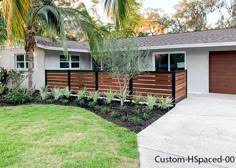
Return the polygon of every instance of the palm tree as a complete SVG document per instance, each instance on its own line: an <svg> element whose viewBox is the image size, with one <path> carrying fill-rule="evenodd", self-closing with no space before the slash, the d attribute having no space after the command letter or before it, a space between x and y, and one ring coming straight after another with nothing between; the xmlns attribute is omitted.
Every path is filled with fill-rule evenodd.
<svg viewBox="0 0 236 168"><path fill-rule="evenodd" d="M112 16L115 22L116 26L117 30L118 29L123 26L129 14L129 12L131 9L131 4L135 3L134 2L134 0L104 0L104 5L105 11L106 11L108 15Z"/></svg>
<svg viewBox="0 0 236 168"><path fill-rule="evenodd" d="M28 94L32 94L33 80L33 67L34 51L36 44L35 36L38 32L38 31L43 29L45 34L50 38L55 40L54 36L60 37L64 50L65 56L69 52L67 51L66 38L64 28L65 24L71 24L75 28L79 27L82 32L83 30L88 37L91 48L98 42L96 40L100 35L94 30L97 29L87 11L84 8L80 11L74 9L68 8L61 8L56 6L52 0L3 0L2 4L3 8L3 15L5 18L8 37L9 40L20 41L24 38L24 46L26 54L28 61Z"/></svg>

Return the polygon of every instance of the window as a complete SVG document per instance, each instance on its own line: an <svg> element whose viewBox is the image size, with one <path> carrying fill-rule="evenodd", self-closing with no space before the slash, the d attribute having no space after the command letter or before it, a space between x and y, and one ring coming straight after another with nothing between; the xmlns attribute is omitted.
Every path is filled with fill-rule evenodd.
<svg viewBox="0 0 236 168"><path fill-rule="evenodd" d="M181 70L185 70L185 61L186 54L183 52L173 52L169 53L156 53L154 54L155 60L155 67L156 71L172 71Z"/></svg>
<svg viewBox="0 0 236 168"><path fill-rule="evenodd" d="M183 53L177 53L175 54L170 54L170 59L171 71L180 70L184 70L185 68L185 54Z"/></svg>
<svg viewBox="0 0 236 168"><path fill-rule="evenodd" d="M16 57L16 68L19 69L28 69L28 61L26 61L26 56L23 54L17 54Z"/></svg>
<svg viewBox="0 0 236 168"><path fill-rule="evenodd" d="M80 57L76 55L72 55L68 56L68 59L66 56L62 55L60 57L60 68L63 69L79 69L80 67Z"/></svg>
<svg viewBox="0 0 236 168"><path fill-rule="evenodd" d="M156 70L159 71L168 71L168 54L155 54L155 62Z"/></svg>

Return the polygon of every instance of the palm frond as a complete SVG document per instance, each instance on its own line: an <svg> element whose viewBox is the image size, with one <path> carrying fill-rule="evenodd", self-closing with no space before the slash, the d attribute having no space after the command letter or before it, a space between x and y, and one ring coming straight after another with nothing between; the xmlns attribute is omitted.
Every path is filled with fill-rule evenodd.
<svg viewBox="0 0 236 168"><path fill-rule="evenodd" d="M45 29L44 30L51 39L55 39L55 36L59 36L62 43L62 47L64 48L64 54L67 55L68 55L68 48L67 48L65 32L64 27L64 20L62 16L61 8L51 5L43 5L45 4L41 5L32 9L29 14L26 22L28 27L31 28L43 27Z"/></svg>
<svg viewBox="0 0 236 168"><path fill-rule="evenodd" d="M11 40L22 40L24 36L24 29L27 13L29 12L31 5L31 0L3 0L2 3L2 9L3 17L5 18L7 30L8 39Z"/></svg>
<svg viewBox="0 0 236 168"><path fill-rule="evenodd" d="M107 15L112 16L116 24L116 27L119 28L123 25L129 13L130 7L130 0L104 0L104 8L107 14Z"/></svg>

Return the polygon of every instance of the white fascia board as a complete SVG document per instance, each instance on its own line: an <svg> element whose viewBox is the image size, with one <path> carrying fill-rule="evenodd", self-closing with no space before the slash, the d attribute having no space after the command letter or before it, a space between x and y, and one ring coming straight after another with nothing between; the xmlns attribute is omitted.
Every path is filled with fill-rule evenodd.
<svg viewBox="0 0 236 168"><path fill-rule="evenodd" d="M187 48L195 48L210 47L217 47L232 46L236 46L236 42L224 42L220 43L203 43L193 44L189 44L173 45L158 46L142 47L138 48L141 50L148 50L163 49L172 49Z"/></svg>
<svg viewBox="0 0 236 168"><path fill-rule="evenodd" d="M61 47L51 47L39 44L37 44L37 47L47 50L59 51L63 51L64 49ZM74 49L68 48L68 51L71 52L79 52L84 53L88 53L91 51L84 49Z"/></svg>

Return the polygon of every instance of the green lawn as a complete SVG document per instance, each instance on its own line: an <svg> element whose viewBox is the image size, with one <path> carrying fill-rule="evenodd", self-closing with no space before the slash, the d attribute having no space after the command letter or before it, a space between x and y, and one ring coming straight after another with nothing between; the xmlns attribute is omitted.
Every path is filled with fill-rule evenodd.
<svg viewBox="0 0 236 168"><path fill-rule="evenodd" d="M75 107L68 107L52 105L31 105L29 106L5 107L0 107L0 167L51 167L66 167L70 168L77 167L89 168L96 167L96 168L117 167L125 168L130 167L138 167L138 157L136 135L126 129L117 126L104 120L92 113L83 109Z"/></svg>

